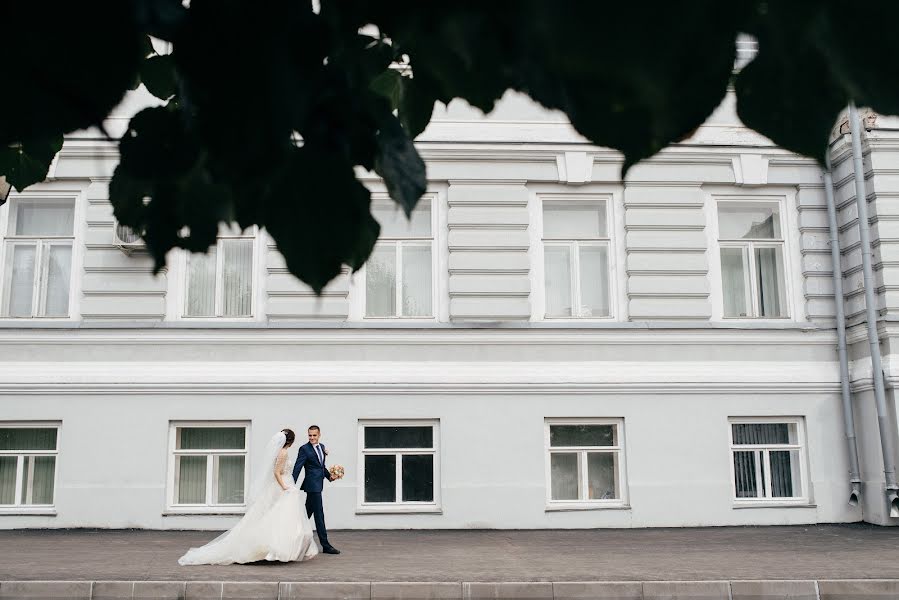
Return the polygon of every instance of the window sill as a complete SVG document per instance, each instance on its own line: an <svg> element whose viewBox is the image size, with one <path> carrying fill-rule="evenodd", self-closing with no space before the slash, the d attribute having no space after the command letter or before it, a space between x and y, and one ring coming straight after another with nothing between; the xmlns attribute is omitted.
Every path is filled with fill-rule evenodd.
<svg viewBox="0 0 899 600"><path fill-rule="evenodd" d="M732 508L735 509L771 508L817 508L817 505L803 500L804 501L792 502L772 502L768 501L762 502L735 502Z"/></svg>
<svg viewBox="0 0 899 600"><path fill-rule="evenodd" d="M31 516L56 517L58 512L53 508L45 508L33 509L18 507L0 508L0 516Z"/></svg>
<svg viewBox="0 0 899 600"><path fill-rule="evenodd" d="M247 508L233 509L210 508L212 509L170 509L162 513L162 517L183 516L241 516L245 514Z"/></svg>
<svg viewBox="0 0 899 600"><path fill-rule="evenodd" d="M567 505L551 504L545 505L545 512L561 512L584 511L622 510L632 510L629 504L585 504L573 504Z"/></svg>
<svg viewBox="0 0 899 600"><path fill-rule="evenodd" d="M442 515L443 511L441 507L437 506L385 506L381 507L357 507L355 513L358 515L381 514L431 514Z"/></svg>

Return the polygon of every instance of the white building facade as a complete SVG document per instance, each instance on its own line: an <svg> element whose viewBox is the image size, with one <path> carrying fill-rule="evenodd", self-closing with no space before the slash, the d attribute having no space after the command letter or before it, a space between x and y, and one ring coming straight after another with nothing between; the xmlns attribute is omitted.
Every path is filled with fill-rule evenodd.
<svg viewBox="0 0 899 600"><path fill-rule="evenodd" d="M151 259L113 218L107 187L117 159L114 145L86 136L68 139L46 182L12 196L0 210L0 333L6 357L0 366L0 528L88 527L220 530L241 515L262 448L276 430L291 426L302 440L309 425L318 424L332 464L344 465L347 477L325 487L326 514L330 528L576 528L792 524L866 521L889 525L867 349L848 134L836 137L833 146L853 380L854 406L862 469L862 503L851 507L837 356L832 272L822 171L814 161L785 152L739 124L729 98L692 139L634 167L622 183L620 154L585 143L562 118L510 93L489 118L457 103L440 112L417 144L428 165L429 189L409 223L397 214L378 179L363 172L383 234L365 269L332 282L320 298L292 277L266 231L224 231L209 255L170 254L166 271L153 277ZM866 174L873 217L881 335L891 408L896 364L890 353L897 331L899 219L899 137L893 129L872 127L865 139Z"/></svg>

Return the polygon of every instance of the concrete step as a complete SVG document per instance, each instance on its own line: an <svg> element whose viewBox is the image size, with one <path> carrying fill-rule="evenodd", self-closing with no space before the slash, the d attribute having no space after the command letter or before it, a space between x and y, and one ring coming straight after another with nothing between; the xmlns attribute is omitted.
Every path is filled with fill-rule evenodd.
<svg viewBox="0 0 899 600"><path fill-rule="evenodd" d="M882 600L899 598L899 579L856 579L852 580L789 580L569 582L328 582L146 581L0 581L0 600L324 600Z"/></svg>

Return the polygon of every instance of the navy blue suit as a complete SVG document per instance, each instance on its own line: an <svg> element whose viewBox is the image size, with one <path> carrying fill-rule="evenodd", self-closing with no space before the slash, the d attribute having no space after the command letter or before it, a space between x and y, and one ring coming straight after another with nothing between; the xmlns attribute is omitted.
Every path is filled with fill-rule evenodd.
<svg viewBox="0 0 899 600"><path fill-rule="evenodd" d="M300 471L305 468L304 479L300 487L307 493L306 506L307 516L313 516L320 542L324 548L329 548L329 544L326 530L322 499L323 483L325 479L331 480L331 476L324 464L324 460L320 460L312 444L306 443L299 448L298 455L292 472L295 483L299 478ZM323 444L319 444L324 459L325 448Z"/></svg>

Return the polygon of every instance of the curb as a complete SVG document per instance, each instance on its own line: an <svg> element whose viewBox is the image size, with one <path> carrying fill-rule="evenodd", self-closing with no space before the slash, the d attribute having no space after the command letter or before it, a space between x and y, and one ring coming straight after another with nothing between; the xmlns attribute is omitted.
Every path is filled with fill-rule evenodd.
<svg viewBox="0 0 899 600"><path fill-rule="evenodd" d="M899 579L867 579L863 580L779 580L602 582L317 582L113 581L0 581L0 600L307 600L882 600L899 598Z"/></svg>

